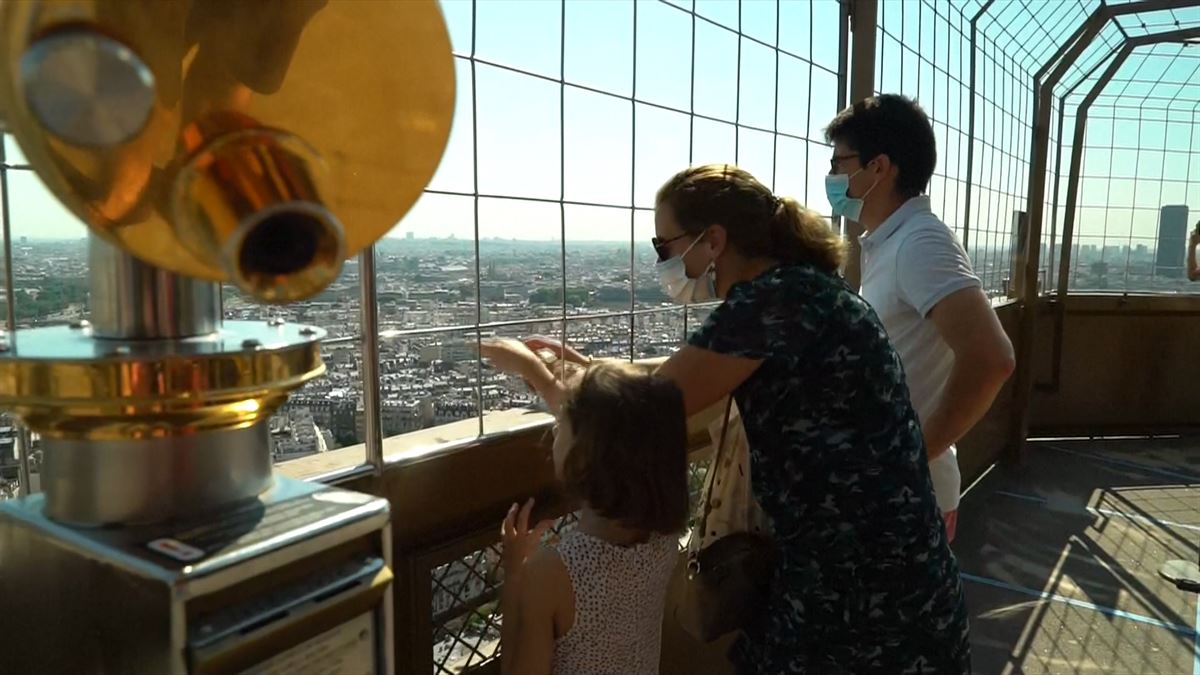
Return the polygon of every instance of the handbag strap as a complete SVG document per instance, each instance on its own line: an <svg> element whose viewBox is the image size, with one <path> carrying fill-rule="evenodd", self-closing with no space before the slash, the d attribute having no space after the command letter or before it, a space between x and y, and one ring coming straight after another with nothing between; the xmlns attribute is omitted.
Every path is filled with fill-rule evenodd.
<svg viewBox="0 0 1200 675"><path fill-rule="evenodd" d="M719 470L723 453L730 419L734 395L730 394L727 401L722 429L712 464L709 469L710 472ZM704 501L704 506L700 523L700 535L702 539L707 528L707 521L712 508L711 503L713 488L716 482L715 473L708 482L708 489Z"/></svg>

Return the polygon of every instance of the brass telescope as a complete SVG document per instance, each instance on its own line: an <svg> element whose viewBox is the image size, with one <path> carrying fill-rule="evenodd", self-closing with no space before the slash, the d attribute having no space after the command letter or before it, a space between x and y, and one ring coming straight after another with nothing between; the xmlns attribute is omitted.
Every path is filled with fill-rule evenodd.
<svg viewBox="0 0 1200 675"><path fill-rule="evenodd" d="M323 374L319 327L282 322L223 321L220 283L231 283L262 302L281 304L309 299L337 279L345 260L367 249L397 223L421 195L445 150L454 106L454 66L444 19L435 0L0 0L0 118L50 191L89 228L90 322L18 330L0 339L0 405L43 439L42 493L0 503L0 628L14 647L0 662L0 672L142 673L305 672L321 657L325 672L390 672L391 660L389 515L386 500L273 475L266 421L297 387Z"/></svg>

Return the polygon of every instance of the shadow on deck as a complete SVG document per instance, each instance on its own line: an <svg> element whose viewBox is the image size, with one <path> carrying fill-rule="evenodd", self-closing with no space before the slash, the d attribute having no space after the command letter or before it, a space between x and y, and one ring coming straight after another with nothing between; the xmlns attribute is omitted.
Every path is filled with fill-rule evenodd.
<svg viewBox="0 0 1200 675"><path fill-rule="evenodd" d="M1200 673L1200 654L1197 650L1197 596L1180 590L1157 574L1159 565L1170 558L1197 559L1200 536L1200 438L1031 442L1027 462L1019 468L995 467L964 496L955 548L962 568L971 615L975 671L984 673Z"/></svg>

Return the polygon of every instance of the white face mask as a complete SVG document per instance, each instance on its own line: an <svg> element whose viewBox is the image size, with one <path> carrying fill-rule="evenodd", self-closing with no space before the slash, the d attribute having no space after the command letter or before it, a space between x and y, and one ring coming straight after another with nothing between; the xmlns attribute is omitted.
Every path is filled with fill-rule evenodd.
<svg viewBox="0 0 1200 675"><path fill-rule="evenodd" d="M655 267L663 291L676 302L684 305L716 299L715 284L715 262L711 262L699 279L688 278L683 259L704 235L700 234L681 255L656 263Z"/></svg>

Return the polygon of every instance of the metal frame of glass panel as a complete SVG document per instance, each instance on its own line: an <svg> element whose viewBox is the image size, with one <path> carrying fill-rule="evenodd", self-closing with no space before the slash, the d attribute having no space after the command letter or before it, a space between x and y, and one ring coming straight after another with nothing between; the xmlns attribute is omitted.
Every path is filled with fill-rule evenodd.
<svg viewBox="0 0 1200 675"><path fill-rule="evenodd" d="M1038 284L1041 250L1045 245L1042 226L1047 207L1057 211L1056 195L1047 195L1047 185L1053 177L1049 169L1053 117L1068 114L1057 105L1056 95L1061 86L1073 90L1079 81L1104 75L1098 73L1098 64L1111 61L1115 47L1128 44L1149 44L1159 32L1129 37L1129 24L1121 19L1143 13L1170 10L1177 12L1193 11L1200 3L1193 0L1141 0L1136 2L1097 5L1067 39L1061 41L1051 56L1042 61L1032 81L1036 94L1034 102L1034 133L1028 191L1028 234L1017 265L1022 278L1020 296L1027 310L1021 313L1016 344L1018 368L1015 379L1014 423L1012 427L1012 446L1019 451L1024 445L1028 420L1026 409L1034 387L1031 359L1037 323L1033 308L1042 291ZM1029 4L1023 0L1003 0L999 11L1032 14ZM1064 145L1060 132L1056 145L1060 155L1068 149L1075 154L1081 148ZM1180 31L1200 25L1200 13L1180 27ZM1057 322L1056 331L1062 332L1062 319ZM998 2L987 10L996 9Z"/></svg>

